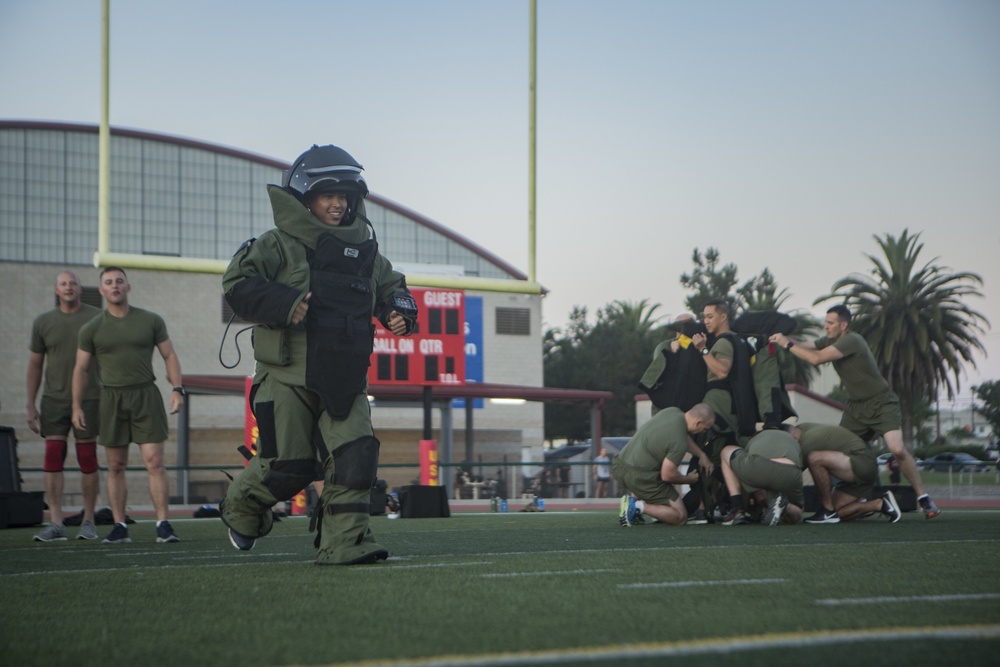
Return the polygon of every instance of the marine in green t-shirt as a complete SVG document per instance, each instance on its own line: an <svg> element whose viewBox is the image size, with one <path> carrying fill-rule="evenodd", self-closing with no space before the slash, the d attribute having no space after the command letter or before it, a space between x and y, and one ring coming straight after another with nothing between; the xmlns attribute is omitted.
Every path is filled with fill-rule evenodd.
<svg viewBox="0 0 1000 667"><path fill-rule="evenodd" d="M101 313L100 309L82 303L82 289L78 275L70 271L64 271L57 276L55 290L58 306L38 316L33 322L29 347L30 353L26 376L27 422L30 429L45 439L43 475L51 523L34 536L34 541L66 540L62 509L64 481L64 469L69 431L73 430L77 460L82 476L83 514L77 539L97 539L94 511L99 488L99 466L96 455L96 443L99 421L99 387L95 368L85 377L82 403L89 425L81 429L74 428L72 422L72 380L77 351L78 332L84 324ZM40 388L42 393L39 409L35 407Z"/></svg>
<svg viewBox="0 0 1000 667"><path fill-rule="evenodd" d="M160 315L130 305L128 299L131 287L124 270L118 267L106 267L101 271L100 291L106 303L106 310L81 328L73 377L73 424L81 428L88 421L81 408L84 377L93 362L97 363L102 383L100 440L108 462L108 493L115 524L103 543L118 544L131 542L125 519L127 492L125 473L128 465L130 444L135 442L141 450L149 478L149 489L157 519L156 542L175 542L179 540L168 520L169 502L169 487L163 462L164 443L169 432L162 396L156 385L151 361L154 350L163 357L167 377L174 388L170 395L170 413L178 413L185 397L179 360Z"/></svg>
<svg viewBox="0 0 1000 667"><path fill-rule="evenodd" d="M674 407L663 409L642 425L612 462L612 471L618 485L628 490L621 503L619 520L631 526L636 507L638 514L646 513L663 523L682 525L687 521L687 511L673 484L694 484L698 479L698 471L681 474L680 465L687 452L698 458L701 466L710 472L712 465L706 454L695 444L691 436L704 432L714 423L714 411L705 403L699 403L686 412Z"/></svg>
<svg viewBox="0 0 1000 667"><path fill-rule="evenodd" d="M824 324L826 336L814 341L795 341L780 333L771 335L768 341L786 348L795 356L817 366L826 363L832 363L850 397L845 406L840 425L866 440L874 436L882 436L887 447L899 463L900 470L912 485L926 519L940 515L940 510L925 491L919 471L911 454L906 447L902 433L899 399L882 376L870 348L862 336L849 330L852 314L845 305L828 308Z"/></svg>
<svg viewBox="0 0 1000 667"><path fill-rule="evenodd" d="M837 523L867 516L877 512L885 515L895 524L901 517L897 503L891 491L878 494L875 498L869 497L878 480L878 465L874 453L863 440L850 431L840 426L814 423L801 423L788 426L787 430L799 444L802 451L803 465L810 470L821 506L814 515L805 519L805 523L816 524ZM838 479L836 487L832 487L832 478Z"/></svg>

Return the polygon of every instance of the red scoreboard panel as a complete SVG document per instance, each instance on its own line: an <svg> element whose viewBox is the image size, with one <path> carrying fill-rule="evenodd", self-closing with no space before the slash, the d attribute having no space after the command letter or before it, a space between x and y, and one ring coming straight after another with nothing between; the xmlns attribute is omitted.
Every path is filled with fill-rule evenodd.
<svg viewBox="0 0 1000 667"><path fill-rule="evenodd" d="M370 384L422 385L465 384L465 330L464 291L456 290L416 288L411 290L419 310L416 332L404 337L395 336L375 320L376 332L368 378Z"/></svg>

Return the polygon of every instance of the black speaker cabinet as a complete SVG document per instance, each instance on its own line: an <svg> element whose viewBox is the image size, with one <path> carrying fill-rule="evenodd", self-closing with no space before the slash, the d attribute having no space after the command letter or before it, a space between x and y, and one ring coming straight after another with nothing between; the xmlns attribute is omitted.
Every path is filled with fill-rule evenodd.
<svg viewBox="0 0 1000 667"><path fill-rule="evenodd" d="M16 493L21 491L21 483L17 453L17 442L14 429L8 426L0 426L0 493Z"/></svg>
<svg viewBox="0 0 1000 667"><path fill-rule="evenodd" d="M41 524L43 519L44 503L43 492L33 492L0 493L0 529L34 526Z"/></svg>
<svg viewBox="0 0 1000 667"><path fill-rule="evenodd" d="M450 510L445 486L433 486L411 485L402 487L400 492L401 518L427 518L450 517Z"/></svg>

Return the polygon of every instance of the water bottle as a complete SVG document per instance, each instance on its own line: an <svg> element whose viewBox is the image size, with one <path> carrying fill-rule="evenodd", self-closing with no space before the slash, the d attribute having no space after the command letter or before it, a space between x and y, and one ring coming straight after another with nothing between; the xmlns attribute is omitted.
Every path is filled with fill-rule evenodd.
<svg viewBox="0 0 1000 667"><path fill-rule="evenodd" d="M491 497L491 511L494 512L498 512L498 502L496 496Z"/></svg>
<svg viewBox="0 0 1000 667"><path fill-rule="evenodd" d="M539 511L544 511L544 498L538 497L536 497L536 503Z"/></svg>
<svg viewBox="0 0 1000 667"><path fill-rule="evenodd" d="M508 512L508 504L506 499L501 499L500 504L500 511L503 512Z"/></svg>

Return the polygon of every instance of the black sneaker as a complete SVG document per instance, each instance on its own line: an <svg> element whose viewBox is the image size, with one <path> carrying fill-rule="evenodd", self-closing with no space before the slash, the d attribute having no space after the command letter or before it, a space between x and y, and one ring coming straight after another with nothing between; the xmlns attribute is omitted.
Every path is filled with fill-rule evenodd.
<svg viewBox="0 0 1000 667"><path fill-rule="evenodd" d="M804 522L810 524L835 524L841 522L836 510L829 510L823 508L813 515L805 519Z"/></svg>
<svg viewBox="0 0 1000 667"><path fill-rule="evenodd" d="M762 525L773 527L779 524L784 511L788 504L788 499L783 493L779 493L769 500L766 510L763 514L761 520Z"/></svg>
<svg viewBox="0 0 1000 667"><path fill-rule="evenodd" d="M708 523L708 517L706 511L703 509L699 508L688 517L687 523L691 525L703 525Z"/></svg>
<svg viewBox="0 0 1000 667"><path fill-rule="evenodd" d="M129 536L127 527L121 524L115 523L111 533L101 542L105 544L127 544L132 542Z"/></svg>
<svg viewBox="0 0 1000 667"><path fill-rule="evenodd" d="M255 545L256 538L245 536L237 532L230 528L228 531L229 538L232 545L239 550L246 551L252 550Z"/></svg>
<svg viewBox="0 0 1000 667"><path fill-rule="evenodd" d="M881 513L887 516L892 524L900 521L901 517L901 511L892 491L887 490L882 496L883 505L882 506Z"/></svg>
<svg viewBox="0 0 1000 667"><path fill-rule="evenodd" d="M173 530L168 520L163 520L156 528L157 536L156 540L158 543L179 542L179 538Z"/></svg>
<svg viewBox="0 0 1000 667"><path fill-rule="evenodd" d="M735 525L743 525L751 523L743 509L732 508L723 518L722 525L726 526Z"/></svg>

